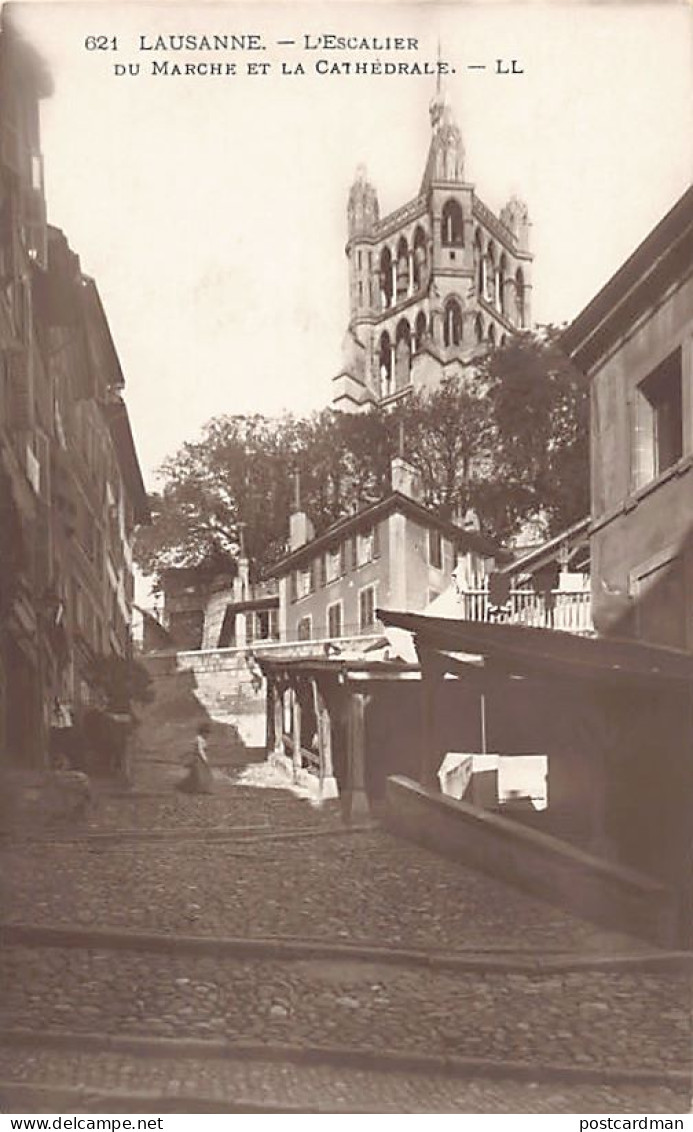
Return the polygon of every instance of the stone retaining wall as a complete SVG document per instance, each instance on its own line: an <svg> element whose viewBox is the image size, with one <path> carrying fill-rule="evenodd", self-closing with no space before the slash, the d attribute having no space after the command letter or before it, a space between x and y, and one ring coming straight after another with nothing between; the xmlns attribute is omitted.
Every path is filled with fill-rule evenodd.
<svg viewBox="0 0 693 1132"><path fill-rule="evenodd" d="M266 684L258 665L253 661L252 656L291 657L323 656L325 641L308 641L284 643L258 641L245 648L228 648L208 650L153 653L143 658L152 677L158 680L184 672L189 672L194 680L194 695L213 720L234 726L244 746L253 750L264 749L266 741ZM364 648L378 640L378 636L342 639L337 644L344 653Z"/></svg>
<svg viewBox="0 0 693 1132"><path fill-rule="evenodd" d="M505 818L444 796L431 793L409 779L394 776L387 782L385 821L396 832L528 891L596 923L640 936L663 946L676 946L678 929L675 898L671 889L649 877L598 858L554 837L527 828Z"/></svg>

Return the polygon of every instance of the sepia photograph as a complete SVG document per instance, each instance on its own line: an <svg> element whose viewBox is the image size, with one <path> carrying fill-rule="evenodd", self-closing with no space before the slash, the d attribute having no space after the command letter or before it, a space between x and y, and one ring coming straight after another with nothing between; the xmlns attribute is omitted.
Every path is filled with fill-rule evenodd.
<svg viewBox="0 0 693 1132"><path fill-rule="evenodd" d="M473 1127L550 1114L568 1129L686 1128L693 1099L693 9L687 2L470 2L17 0L0 5L0 1115L5 1129L177 1129L222 1115L466 1114Z"/></svg>

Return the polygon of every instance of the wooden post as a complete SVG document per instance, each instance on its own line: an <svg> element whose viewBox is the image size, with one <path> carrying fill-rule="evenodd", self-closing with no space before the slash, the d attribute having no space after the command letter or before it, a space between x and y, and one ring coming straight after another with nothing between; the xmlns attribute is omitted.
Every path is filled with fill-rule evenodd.
<svg viewBox="0 0 693 1132"><path fill-rule="evenodd" d="M350 691L348 713L348 772L350 803L349 817L369 815L369 806L365 786L365 712L371 696L361 691Z"/></svg>
<svg viewBox="0 0 693 1132"><path fill-rule="evenodd" d="M283 682L279 683L274 683L274 699L273 703L274 723L274 749L275 753L284 754L284 702L283 704L285 686Z"/></svg>
<svg viewBox="0 0 693 1132"><path fill-rule="evenodd" d="M318 681L313 678L312 685L318 743L319 760L320 795L322 799L337 798L339 793L333 767L332 748L332 732L330 715L326 700L319 688Z"/></svg>
<svg viewBox="0 0 693 1132"><path fill-rule="evenodd" d="M437 776L442 754L437 737L438 727L438 714L437 709L438 691L444 675L444 670L440 660L435 653L420 648L417 643L422 680L421 756L419 777L420 783L425 789L439 790L439 782Z"/></svg>
<svg viewBox="0 0 693 1132"><path fill-rule="evenodd" d="M293 770L294 781L298 780L299 772L302 766L301 745L301 706L298 694L297 688L292 686L291 691L292 717L292 738L293 748L292 752Z"/></svg>
<svg viewBox="0 0 693 1132"><path fill-rule="evenodd" d="M266 677L266 735L265 754L267 759L275 747L275 683L273 678L268 674Z"/></svg>

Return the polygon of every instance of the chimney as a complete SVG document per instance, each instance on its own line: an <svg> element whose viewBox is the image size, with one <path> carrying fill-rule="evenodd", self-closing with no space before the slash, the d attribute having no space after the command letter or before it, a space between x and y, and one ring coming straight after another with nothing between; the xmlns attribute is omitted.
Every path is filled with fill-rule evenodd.
<svg viewBox="0 0 693 1132"><path fill-rule="evenodd" d="M421 476L418 470L401 456L392 458L391 465L391 483L392 489L418 502L421 502L422 492Z"/></svg>
<svg viewBox="0 0 693 1132"><path fill-rule="evenodd" d="M404 431L403 422L400 421L399 430L399 452L391 461L391 484L392 490L408 497L417 502L421 501L423 493L420 473L404 456Z"/></svg>
<svg viewBox="0 0 693 1132"><path fill-rule="evenodd" d="M312 522L301 506L300 491L300 476L298 472L294 476L295 493L294 498L294 506L289 521L290 526L289 535L290 551L294 551L305 545L313 539L315 531Z"/></svg>

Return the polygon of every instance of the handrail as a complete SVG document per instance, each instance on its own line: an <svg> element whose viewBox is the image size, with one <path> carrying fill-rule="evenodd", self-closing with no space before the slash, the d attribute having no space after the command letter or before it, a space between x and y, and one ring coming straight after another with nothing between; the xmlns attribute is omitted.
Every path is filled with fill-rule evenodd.
<svg viewBox="0 0 693 1132"><path fill-rule="evenodd" d="M591 614L591 595L589 590L554 590L549 593L551 600L547 601L547 595L528 589L511 590L507 601L499 606L492 602L486 589L467 590L458 596L462 617L471 621L514 623L584 633L594 632Z"/></svg>

